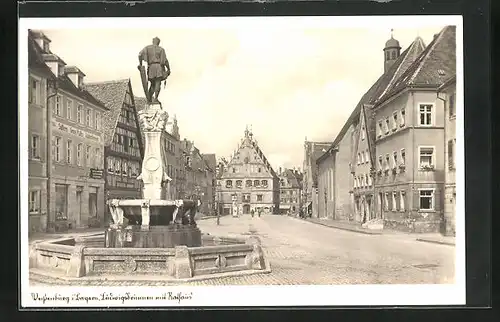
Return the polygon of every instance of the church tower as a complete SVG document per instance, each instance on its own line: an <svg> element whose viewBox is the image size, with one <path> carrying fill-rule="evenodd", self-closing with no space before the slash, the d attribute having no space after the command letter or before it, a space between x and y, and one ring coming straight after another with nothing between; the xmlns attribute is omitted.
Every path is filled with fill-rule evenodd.
<svg viewBox="0 0 500 322"><path fill-rule="evenodd" d="M384 53L384 73L387 72L392 65L397 59L399 57L401 48L398 40L394 39L393 36L393 31L391 28L391 37L385 44L385 48L383 49Z"/></svg>

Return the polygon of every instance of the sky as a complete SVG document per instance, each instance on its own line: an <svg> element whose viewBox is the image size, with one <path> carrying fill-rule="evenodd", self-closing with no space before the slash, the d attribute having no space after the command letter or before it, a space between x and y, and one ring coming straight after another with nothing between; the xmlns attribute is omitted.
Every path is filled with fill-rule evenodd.
<svg viewBox="0 0 500 322"><path fill-rule="evenodd" d="M41 29L51 40L51 51L62 58L68 65L77 66L86 74L85 81L92 82L131 78L134 96L144 96L137 65L139 51L157 36L166 52L172 72L160 95L160 101L171 117L177 116L181 138L192 140L202 153L215 153L218 157L228 157L235 151L247 125L251 126L255 138L273 167L302 167L304 154L304 140L333 141L361 97L383 72L383 46L392 34L389 25L375 28L362 27L352 28L305 26L272 27L248 24L244 27L205 28L194 26L134 29L114 28ZM444 26L435 24L409 28L394 28L393 35L399 41L403 52L417 36L422 37L426 46Z"/></svg>

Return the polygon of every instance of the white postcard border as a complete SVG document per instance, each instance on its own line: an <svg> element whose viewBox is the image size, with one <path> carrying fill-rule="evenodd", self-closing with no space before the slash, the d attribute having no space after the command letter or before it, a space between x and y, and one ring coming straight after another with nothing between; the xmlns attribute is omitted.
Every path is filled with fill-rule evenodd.
<svg viewBox="0 0 500 322"><path fill-rule="evenodd" d="M20 18L19 23L19 105L20 175L20 210L21 302L21 307L95 307L110 306L114 307L213 306L277 306L330 305L336 306L371 305L454 305L465 304L465 183L464 150L463 25L462 16L446 16L407 16L293 17L205 17L141 18ZM349 28L415 28L432 25L456 25L457 43L457 76L456 161L457 165L456 180L456 237L455 284L437 285L376 285L288 286L243 286L197 287L175 286L153 287L41 287L29 286L28 243L28 103L27 43L28 29L131 28L246 28L257 24L259 28L297 28L306 26L310 27ZM92 297L101 298L102 293L115 294L106 300L92 300ZM145 300L140 298L146 296L159 297L159 300ZM34 294L38 294L40 300L34 300ZM43 302L43 294L47 298Z"/></svg>

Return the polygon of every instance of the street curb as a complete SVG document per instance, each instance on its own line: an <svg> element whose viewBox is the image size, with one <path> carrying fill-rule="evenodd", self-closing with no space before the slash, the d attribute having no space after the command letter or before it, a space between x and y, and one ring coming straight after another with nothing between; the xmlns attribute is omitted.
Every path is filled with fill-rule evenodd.
<svg viewBox="0 0 500 322"><path fill-rule="evenodd" d="M438 241L425 239L417 238L416 241L428 243L439 244L444 245L451 246L455 247L455 243L453 243L442 241Z"/></svg>
<svg viewBox="0 0 500 322"><path fill-rule="evenodd" d="M301 221L308 222L314 224L321 225L330 228L336 229L358 233L368 235L382 235L382 233L381 232L367 231L360 230L351 228L334 226L319 222L315 221L310 221L306 219L301 219L293 217L290 217Z"/></svg>

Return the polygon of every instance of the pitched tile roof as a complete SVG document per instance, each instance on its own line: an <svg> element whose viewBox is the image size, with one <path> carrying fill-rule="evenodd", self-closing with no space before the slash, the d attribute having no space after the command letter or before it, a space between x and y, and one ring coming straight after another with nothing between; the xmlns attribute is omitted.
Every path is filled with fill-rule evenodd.
<svg viewBox="0 0 500 322"><path fill-rule="evenodd" d="M318 159L322 157L332 144L331 142L315 142L307 141L305 142L308 151L307 156L311 165L312 179L313 185L317 185L318 174L319 170L317 163Z"/></svg>
<svg viewBox="0 0 500 322"><path fill-rule="evenodd" d="M409 66L405 72L401 74L389 91L376 102L380 104L389 98L407 87L438 87L456 73L456 26L446 26L435 36L433 40L425 49L413 63Z"/></svg>
<svg viewBox="0 0 500 322"><path fill-rule="evenodd" d="M291 169L285 169L282 173L280 177L282 178L286 178L290 183L293 189L294 188L299 188L300 186L299 179L296 173Z"/></svg>
<svg viewBox="0 0 500 322"><path fill-rule="evenodd" d="M80 98L86 101L95 105L103 108L107 111L109 109L106 104L87 90L86 86L79 88L71 81L67 75L62 75L58 77L58 83L59 89L63 90Z"/></svg>
<svg viewBox="0 0 500 322"><path fill-rule="evenodd" d="M374 104L396 81L398 79L398 75L402 75L414 62L424 50L425 45L420 37L417 37L412 43L397 59L385 73L380 76L377 80L362 97L331 145L330 150L335 148L340 142L346 133L350 126L354 124L359 118L362 106L365 105L369 106ZM369 134L374 135L375 125L372 119L371 112L367 112L367 127ZM318 163L322 161L324 158L323 156L318 159ZM374 144L370 145L374 148Z"/></svg>
<svg viewBox="0 0 500 322"><path fill-rule="evenodd" d="M214 171L216 170L216 166L217 164L216 159L216 155L214 154L202 154L202 157L205 161L210 169Z"/></svg>
<svg viewBox="0 0 500 322"><path fill-rule="evenodd" d="M144 97L140 97L134 96L134 99L137 112L141 111L141 110L145 109L147 103L147 99Z"/></svg>
<svg viewBox="0 0 500 322"><path fill-rule="evenodd" d="M103 119L102 119L104 131L104 137L105 145L110 145L112 142L117 124L122 108L126 93L130 85L130 79L122 79L120 80L106 81L104 82L88 83L83 86L93 95L103 102L109 110L104 115Z"/></svg>
<svg viewBox="0 0 500 322"><path fill-rule="evenodd" d="M42 54L42 50L36 41L30 36L28 36L28 67L29 69L39 73L44 76L55 81L56 77L52 72L50 68L45 64ZM31 35L31 32L28 34Z"/></svg>

